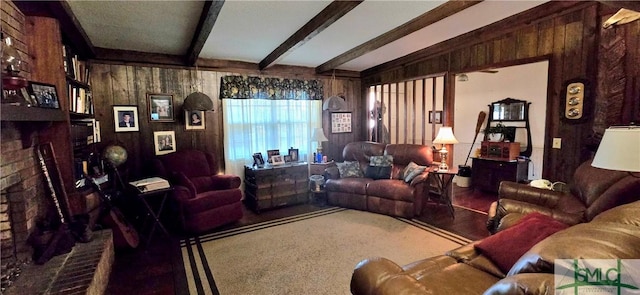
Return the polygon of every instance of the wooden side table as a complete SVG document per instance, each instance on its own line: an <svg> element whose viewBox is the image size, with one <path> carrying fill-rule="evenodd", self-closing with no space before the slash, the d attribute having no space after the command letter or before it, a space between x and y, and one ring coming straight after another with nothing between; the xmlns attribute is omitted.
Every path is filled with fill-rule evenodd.
<svg viewBox="0 0 640 295"><path fill-rule="evenodd" d="M334 161L329 161L331 162L321 163L309 163L309 175L324 175L324 172L326 168L336 165Z"/></svg>
<svg viewBox="0 0 640 295"><path fill-rule="evenodd" d="M431 185L428 194L428 198L433 199L430 197L434 196L436 198L434 200L440 204L446 205L452 217L455 218L453 205L452 204L452 198L451 194L452 190L452 181L455 176L458 172L458 168L453 168L453 167L448 170L438 170L436 166L436 168L429 172L430 183L436 186Z"/></svg>

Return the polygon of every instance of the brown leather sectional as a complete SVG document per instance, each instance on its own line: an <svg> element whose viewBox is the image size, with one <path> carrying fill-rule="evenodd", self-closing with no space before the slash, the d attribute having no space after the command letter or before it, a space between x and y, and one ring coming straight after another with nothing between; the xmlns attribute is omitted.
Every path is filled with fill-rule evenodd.
<svg viewBox="0 0 640 295"><path fill-rule="evenodd" d="M493 203L488 213L487 229L491 232L496 232L502 227L506 227L520 219L524 215L531 212L539 212L571 225L592 220L598 214L608 209L635 201L640 200L640 178L627 172L601 169L591 166L592 161L588 160L581 164L576 170L567 192L561 192L538 188L523 184L507 181L501 182L498 194L498 201Z"/></svg>
<svg viewBox="0 0 640 295"><path fill-rule="evenodd" d="M362 172L367 170L370 156L393 155L393 164L390 179L352 178L341 178L337 167L327 168L325 172L327 179L325 187L329 204L343 207L395 216L411 218L420 214L422 207L422 201L428 189L428 170L415 177L409 184L400 179L404 169L411 162L424 166L431 166L433 159L433 154L430 146L410 144L385 144L370 142L354 142L346 145L343 150L343 157L345 161L358 161Z"/></svg>
<svg viewBox="0 0 640 295"><path fill-rule="evenodd" d="M578 224L557 232L540 241L532 247L505 273L486 256L477 251L474 247L479 241L448 252L442 255L425 259L401 266L385 258L373 258L364 260L357 265L352 275L351 290L353 294L534 294L554 294L554 267L556 259L640 259L640 200L632 203L613 208L597 215L591 222ZM510 245L506 240L502 250L507 250Z"/></svg>

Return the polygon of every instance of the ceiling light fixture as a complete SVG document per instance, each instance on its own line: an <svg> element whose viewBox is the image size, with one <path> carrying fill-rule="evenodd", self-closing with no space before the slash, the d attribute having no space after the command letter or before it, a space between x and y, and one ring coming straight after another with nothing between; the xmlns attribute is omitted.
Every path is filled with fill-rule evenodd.
<svg viewBox="0 0 640 295"><path fill-rule="evenodd" d="M457 81L461 82L465 82L469 80L469 77L464 73L457 75Z"/></svg>
<svg viewBox="0 0 640 295"><path fill-rule="evenodd" d="M338 95L334 95L327 98L323 104L323 110L338 111L343 109L346 108L346 102L343 94L339 93ZM334 69L329 85L330 91L334 91L333 90L332 88L335 81L335 71Z"/></svg>
<svg viewBox="0 0 640 295"><path fill-rule="evenodd" d="M187 111L213 111L213 102L209 96L201 92L195 91L186 97L183 103L183 109ZM202 89L202 79L197 78L196 89L197 90L197 84L199 83ZM196 74L199 78L199 73L197 63L196 65Z"/></svg>

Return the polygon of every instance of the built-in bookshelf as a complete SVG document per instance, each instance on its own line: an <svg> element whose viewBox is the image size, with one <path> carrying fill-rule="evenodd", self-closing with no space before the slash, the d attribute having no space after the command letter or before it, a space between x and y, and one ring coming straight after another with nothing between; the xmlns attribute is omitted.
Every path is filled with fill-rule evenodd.
<svg viewBox="0 0 640 295"><path fill-rule="evenodd" d="M88 62L80 59L78 55L73 53L71 47L67 45L63 45L62 51L63 64L66 76L68 90L69 108L69 112L72 114L76 114L85 115L85 117L93 117L94 111L94 107L90 84L90 79L89 75L90 71Z"/></svg>

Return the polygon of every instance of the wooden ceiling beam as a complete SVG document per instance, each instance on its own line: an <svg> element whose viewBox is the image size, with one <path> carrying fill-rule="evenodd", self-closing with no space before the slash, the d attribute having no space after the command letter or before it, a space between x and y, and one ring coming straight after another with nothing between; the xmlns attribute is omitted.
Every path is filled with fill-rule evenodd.
<svg viewBox="0 0 640 295"><path fill-rule="evenodd" d="M427 12L392 30L362 44L316 67L316 72L319 73L330 71L343 64L381 47L408 35L465 9L482 2L482 1L449 1Z"/></svg>
<svg viewBox="0 0 640 295"><path fill-rule="evenodd" d="M152 53L143 52L127 50L112 49L98 47L94 48L96 53L95 60L139 63L152 64L165 65L184 66L184 60L183 56L166 54Z"/></svg>
<svg viewBox="0 0 640 295"><path fill-rule="evenodd" d="M356 1L334 1L331 3L287 39L261 61L259 63L259 69L262 70L271 65L283 55L289 51L302 45L328 27L358 5L364 1L362 0Z"/></svg>
<svg viewBox="0 0 640 295"><path fill-rule="evenodd" d="M214 26L218 16L224 4L224 0L218 0L214 1L210 0L206 0L197 26L193 37L186 55L186 61L189 66L195 65L203 47L209 36Z"/></svg>

